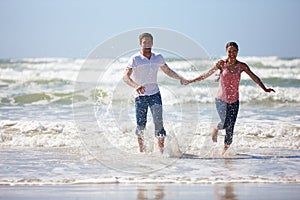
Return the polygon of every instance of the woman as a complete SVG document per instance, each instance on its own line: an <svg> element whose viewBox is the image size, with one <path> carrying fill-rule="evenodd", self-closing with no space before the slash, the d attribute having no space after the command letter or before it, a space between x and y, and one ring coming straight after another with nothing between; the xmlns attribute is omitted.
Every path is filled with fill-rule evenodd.
<svg viewBox="0 0 300 200"><path fill-rule="evenodd" d="M224 143L224 148L222 154L228 149L232 142L233 132L239 108L239 85L240 81L241 73L244 72L249 75L252 80L256 83L266 92L276 92L271 88L266 88L258 76L257 76L252 72L247 64L237 60L238 50L238 44L234 42L230 42L226 44L227 59L218 61L215 66L205 73L194 79L187 81L190 83L203 80L210 76L219 69L220 72L219 86L216 99L216 108L220 118L221 122L217 126L213 128L212 137L213 142L217 142L217 138L218 130L225 129L226 133Z"/></svg>

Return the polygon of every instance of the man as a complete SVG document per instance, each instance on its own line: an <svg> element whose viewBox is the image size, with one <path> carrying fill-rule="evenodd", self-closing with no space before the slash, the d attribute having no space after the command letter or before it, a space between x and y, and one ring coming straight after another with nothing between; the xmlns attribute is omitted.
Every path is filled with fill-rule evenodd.
<svg viewBox="0 0 300 200"><path fill-rule="evenodd" d="M129 61L123 77L124 82L136 89L135 98L136 121L137 123L136 134L138 137L138 141L140 153L144 151L144 147L143 132L146 126L147 120L147 115L148 107L150 107L155 127L155 135L158 139L158 147L161 153L163 153L164 147L164 139L166 135L166 132L163 126L162 111L162 103L160 91L157 82L157 73L159 68L166 74L172 78L180 80L181 84L188 84L187 80L169 68L161 54L154 53L152 52L153 40L153 36L149 33L142 33L139 37L139 39L141 50L137 53L132 56Z"/></svg>

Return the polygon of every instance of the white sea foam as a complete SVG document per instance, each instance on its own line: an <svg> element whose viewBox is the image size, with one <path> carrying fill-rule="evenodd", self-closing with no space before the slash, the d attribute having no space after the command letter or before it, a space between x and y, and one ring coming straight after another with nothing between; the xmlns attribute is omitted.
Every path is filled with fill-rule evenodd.
<svg viewBox="0 0 300 200"><path fill-rule="evenodd" d="M71 147L78 147L82 145L82 138L84 142L84 136L76 130L76 125L72 122L58 122L36 121L20 121L2 120L0 124L1 137L0 144L3 147L7 146L16 147L60 147L64 146ZM300 137L300 127L283 123L279 124L265 125L260 125L252 122L244 125L236 125L235 134L237 138L236 144L241 148L247 147L258 148L279 148L300 149L300 142L298 138ZM178 144L169 148L178 148L187 152L188 148L186 142L192 143L191 149L196 149L201 146L205 145L205 141L210 139L211 128L209 124L198 124L199 127L194 127L189 124L181 124L170 122L166 122L166 129L169 135L166 139L172 145ZM124 123L117 128L115 122L100 124L104 126L98 129L100 130L105 128L106 132L105 138L113 145L130 153L135 153L137 149L136 137L134 133L135 127L133 123L129 126ZM152 144L153 136L153 126L150 121L149 127L147 132L147 137ZM224 133L220 131L220 138L224 138ZM96 132L94 137L97 137ZM176 154L176 152L169 152Z"/></svg>
<svg viewBox="0 0 300 200"><path fill-rule="evenodd" d="M0 123L0 129L1 133L0 138L1 146L4 147L10 146L11 147L63 147L61 146L77 147L81 145L81 142L75 127L73 123L68 122L58 123L60 122L38 121L20 121L2 120Z"/></svg>
<svg viewBox="0 0 300 200"><path fill-rule="evenodd" d="M298 167L300 154L299 131L300 127L279 126L281 127L250 125L237 125L233 144L225 156L221 156L224 133L220 132L217 144L211 143L209 126L203 126L198 128L190 139L184 138L191 133L190 126L170 123L166 123L167 133L165 155L157 154L156 141L152 134L153 126L148 127L146 140L147 152L143 154L138 153L138 148L133 126L123 127L127 132L122 133L122 128L116 128L114 123L109 124L105 136L109 143L102 143L98 153L91 149L82 137L87 137L78 133L74 123L33 121L1 121L0 130L0 146L1 150L0 159L0 185L37 185L104 184L147 184L151 183L176 184L209 184L230 182L235 183L299 183L300 179ZM233 158L236 153L243 154L249 158ZM138 172L135 164L142 167L143 171ZM121 155L113 147L123 151ZM183 148L185 142L189 144ZM105 157L98 157L98 155L105 155Z"/></svg>

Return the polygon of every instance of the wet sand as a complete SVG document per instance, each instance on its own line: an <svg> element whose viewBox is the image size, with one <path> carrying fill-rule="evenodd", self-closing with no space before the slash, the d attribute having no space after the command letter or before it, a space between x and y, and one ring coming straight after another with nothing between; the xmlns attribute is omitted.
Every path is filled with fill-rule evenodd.
<svg viewBox="0 0 300 200"><path fill-rule="evenodd" d="M75 199L86 199L135 199L139 200L152 199L160 200L171 199L195 199L218 200L243 200L264 199L281 200L285 199L294 200L299 200L300 192L300 184L285 184L241 183L202 184L198 185L184 184L141 184L111 184L85 185L43 186L0 186L0 199L8 199L12 200L19 199L25 200L40 199L60 199L64 200Z"/></svg>

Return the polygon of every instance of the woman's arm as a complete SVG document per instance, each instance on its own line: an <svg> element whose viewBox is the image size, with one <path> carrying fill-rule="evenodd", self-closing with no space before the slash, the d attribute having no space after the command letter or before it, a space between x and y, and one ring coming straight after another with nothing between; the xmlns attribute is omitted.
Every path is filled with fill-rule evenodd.
<svg viewBox="0 0 300 200"><path fill-rule="evenodd" d="M197 77L191 80L189 80L189 83L191 83L203 80L209 77L210 76L219 69L222 69L223 64L224 66L224 62L225 61L221 60L217 62L209 71L204 73Z"/></svg>
<svg viewBox="0 0 300 200"><path fill-rule="evenodd" d="M264 84L262 82L259 77L252 72L247 64L243 63L242 64L242 70L246 72L252 80L256 83L266 92L274 92L276 91L271 88L266 88Z"/></svg>

